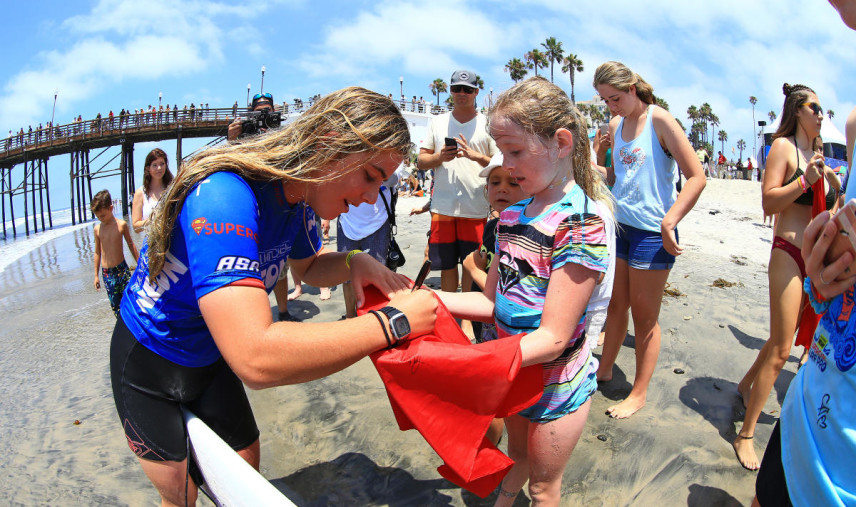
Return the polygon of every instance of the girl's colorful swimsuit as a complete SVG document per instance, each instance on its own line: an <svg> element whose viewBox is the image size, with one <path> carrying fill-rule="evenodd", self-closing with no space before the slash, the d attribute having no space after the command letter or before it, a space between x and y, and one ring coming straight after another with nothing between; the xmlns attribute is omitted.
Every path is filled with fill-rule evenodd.
<svg viewBox="0 0 856 507"><path fill-rule="evenodd" d="M501 215L498 230L495 262L499 262L499 277L496 296L495 317L500 337L535 331L539 327L551 273L570 262L598 272L606 272L608 265L608 255L605 226L601 217L597 215L595 203L588 198L579 186L575 185L570 191L547 211L536 217L526 217L524 211L532 198L522 201L507 208ZM536 423L557 419L578 409L595 390L597 362L592 356L590 347L585 346L585 310L570 338L566 350L556 359L543 365L544 393L539 402L519 413Z"/></svg>

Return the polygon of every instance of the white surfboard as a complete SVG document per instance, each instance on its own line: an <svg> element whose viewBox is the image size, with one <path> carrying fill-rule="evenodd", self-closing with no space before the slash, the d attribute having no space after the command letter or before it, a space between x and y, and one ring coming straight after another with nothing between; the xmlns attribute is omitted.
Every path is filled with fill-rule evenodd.
<svg viewBox="0 0 856 507"><path fill-rule="evenodd" d="M199 468L205 480L205 487L218 505L255 507L260 506L296 506L231 448L201 420L185 408L184 415L193 453Z"/></svg>

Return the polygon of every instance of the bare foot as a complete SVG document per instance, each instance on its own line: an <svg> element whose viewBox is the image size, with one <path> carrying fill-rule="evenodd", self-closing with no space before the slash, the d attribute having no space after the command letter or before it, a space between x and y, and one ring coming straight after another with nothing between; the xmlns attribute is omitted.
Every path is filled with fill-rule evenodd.
<svg viewBox="0 0 856 507"><path fill-rule="evenodd" d="M320 289L320 300L329 300L331 297L331 289L328 287L323 287L321 288Z"/></svg>
<svg viewBox="0 0 856 507"><path fill-rule="evenodd" d="M613 418L620 419L628 418L634 414L645 405L645 398L640 399L628 397L628 398L617 404L610 407L606 410L606 414Z"/></svg>
<svg viewBox="0 0 856 507"><path fill-rule="evenodd" d="M745 388L741 387L741 384L737 384L737 395L741 398L744 408L748 408L748 403L750 398L751 392L751 386Z"/></svg>
<svg viewBox="0 0 856 507"><path fill-rule="evenodd" d="M760 463L754 448L752 437L745 437L738 434L732 444L739 462L745 468L749 470L758 470L760 466Z"/></svg>
<svg viewBox="0 0 856 507"><path fill-rule="evenodd" d="M605 332L601 332L598 338L597 345L599 347L603 345L605 338Z"/></svg>
<svg viewBox="0 0 856 507"><path fill-rule="evenodd" d="M608 382L612 380L613 376L612 368L610 368L608 372L601 372L601 371L600 367L597 372L596 378L597 382Z"/></svg>
<svg viewBox="0 0 856 507"><path fill-rule="evenodd" d="M302 291L302 287L297 285L287 297L287 301L292 301L297 299L302 296L303 292Z"/></svg>

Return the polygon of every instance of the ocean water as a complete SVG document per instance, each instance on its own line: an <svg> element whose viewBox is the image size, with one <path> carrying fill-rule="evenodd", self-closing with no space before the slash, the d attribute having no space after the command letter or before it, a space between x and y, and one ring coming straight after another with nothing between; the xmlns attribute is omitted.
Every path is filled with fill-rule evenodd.
<svg viewBox="0 0 856 507"><path fill-rule="evenodd" d="M53 227L41 231L41 220L39 216L39 232L32 232L32 223L30 235L26 235L25 230L24 217L15 218L15 226L17 230L17 235L12 235L12 222L8 219L5 224L7 233L4 238L0 232L0 274L8 267L23 257L36 251L56 239L80 230L87 230L91 236L91 231L96 221L92 220L72 225L71 208L51 211ZM48 225L47 216L44 224ZM116 213L116 217L120 217L120 213ZM119 210L118 206L113 209Z"/></svg>
<svg viewBox="0 0 856 507"><path fill-rule="evenodd" d="M4 316L0 335L0 418L3 422L0 432L0 476L4 482L3 505L134 505L153 504L156 497L127 447L113 406L108 365L110 336L115 321L103 288L97 292L94 287L93 221L72 226L69 209L53 212L55 228L0 241L0 313ZM133 258L126 252L128 263L133 265Z"/></svg>

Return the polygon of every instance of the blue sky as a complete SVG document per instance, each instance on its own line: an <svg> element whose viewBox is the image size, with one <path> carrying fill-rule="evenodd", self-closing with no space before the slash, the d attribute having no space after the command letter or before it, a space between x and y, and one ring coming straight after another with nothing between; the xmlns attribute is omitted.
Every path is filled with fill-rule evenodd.
<svg viewBox="0 0 856 507"><path fill-rule="evenodd" d="M213 108L245 103L248 83L258 92L262 65L266 66L265 87L279 101L325 93L352 84L399 96L399 76L404 77L404 94L434 100L428 86L437 76L447 81L455 68L471 68L486 81L480 104L492 86L495 95L513 84L503 66L553 36L584 61L585 70L575 76L577 100L589 100L595 93L590 84L595 67L607 60L620 60L644 77L687 127L686 107L709 102L729 136L726 152L742 137L752 149L753 121L749 95L757 96L756 121L782 108L782 82L807 84L816 90L824 107L837 113L833 121L840 130L856 98L848 92L856 81L856 33L846 28L826 0L719 1L623 0L604 2L585 0L457 1L453 0L339 1L269 0L222 2L199 0L104 0L68 2L5 2L0 43L5 50L0 75L0 133L49 121L56 89L56 124L69 123L77 114L87 117L157 104L159 92L169 104L209 103ZM52 194L62 208L68 188L59 183ZM555 81L570 92L570 78L555 68ZM138 168L150 146L136 146ZM185 155L200 144L185 143ZM167 153L175 153L174 144L164 143ZM68 163L51 161L51 165L67 169Z"/></svg>

